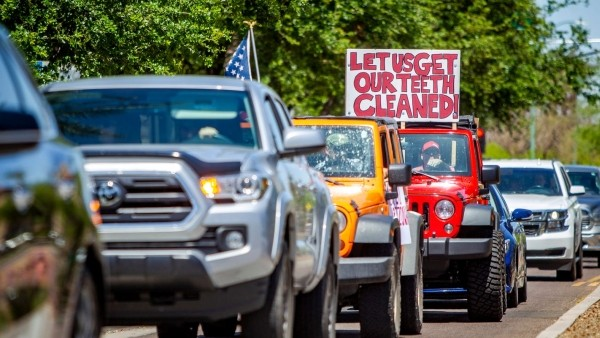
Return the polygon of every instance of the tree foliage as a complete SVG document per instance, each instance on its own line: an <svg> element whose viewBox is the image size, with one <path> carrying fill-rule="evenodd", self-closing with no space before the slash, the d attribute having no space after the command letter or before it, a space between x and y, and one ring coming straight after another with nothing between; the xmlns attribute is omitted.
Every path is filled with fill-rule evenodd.
<svg viewBox="0 0 600 338"><path fill-rule="evenodd" d="M545 19L556 9L584 0L550 0L546 8L537 8L535 0L299 0L117 0L4 0L0 5L0 19L32 65L37 60L49 60L48 68L35 70L40 83L59 79L61 72L74 66L84 77L123 74L222 74L226 60L248 28L243 21L254 20L258 23L254 28L261 80L276 89L299 115L342 114L344 106L345 52L348 48L461 49L461 112L482 117L484 121L506 124L515 116L520 116L533 105L550 106L562 102L568 94L597 94L598 83L594 83L594 70L582 51L592 47L586 44L587 32L578 26L564 33ZM557 45L552 42L557 39L564 39Z"/></svg>

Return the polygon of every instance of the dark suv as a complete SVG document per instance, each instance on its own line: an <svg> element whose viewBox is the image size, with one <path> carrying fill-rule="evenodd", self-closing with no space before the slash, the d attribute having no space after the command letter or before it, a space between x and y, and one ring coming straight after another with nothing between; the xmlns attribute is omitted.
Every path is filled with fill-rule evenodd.
<svg viewBox="0 0 600 338"><path fill-rule="evenodd" d="M94 223L100 222L88 179L84 172L82 155L62 138L48 104L40 94L21 56L9 39L6 31L0 26L0 291L0 337L99 337L104 307L103 265L100 256L100 247Z"/></svg>

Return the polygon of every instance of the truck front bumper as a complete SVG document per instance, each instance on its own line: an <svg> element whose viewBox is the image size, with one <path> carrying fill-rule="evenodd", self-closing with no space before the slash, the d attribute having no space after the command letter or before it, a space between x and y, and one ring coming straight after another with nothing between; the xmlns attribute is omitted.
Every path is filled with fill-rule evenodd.
<svg viewBox="0 0 600 338"><path fill-rule="evenodd" d="M493 238L430 238L424 240L424 259L437 259L460 260L485 258L490 256L492 251L493 242Z"/></svg>

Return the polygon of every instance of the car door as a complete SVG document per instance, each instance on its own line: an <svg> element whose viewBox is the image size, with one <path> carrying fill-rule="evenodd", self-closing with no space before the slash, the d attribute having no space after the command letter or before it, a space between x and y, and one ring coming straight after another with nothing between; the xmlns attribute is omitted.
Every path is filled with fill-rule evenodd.
<svg viewBox="0 0 600 338"><path fill-rule="evenodd" d="M316 268L317 252L317 239L314 218L315 206L316 202L315 191L315 186L310 173L308 163L304 156L292 156L280 160L285 175L290 185L290 189L294 199L295 208L293 213L296 244L295 250L294 279L296 285L305 285L308 279L312 277L314 269ZM273 130L281 140L285 132L293 127L289 114L284 104L277 97L271 96L266 97L266 106L270 107L272 111L272 117L277 126L277 130Z"/></svg>

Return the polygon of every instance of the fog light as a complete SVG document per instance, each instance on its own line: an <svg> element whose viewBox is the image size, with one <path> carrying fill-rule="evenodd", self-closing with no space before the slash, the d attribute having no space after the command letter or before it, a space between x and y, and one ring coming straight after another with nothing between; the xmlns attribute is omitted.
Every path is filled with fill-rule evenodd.
<svg viewBox="0 0 600 338"><path fill-rule="evenodd" d="M451 234L454 228L451 224L447 224L444 226L444 230L447 234Z"/></svg>
<svg viewBox="0 0 600 338"><path fill-rule="evenodd" d="M232 250L239 249L243 247L247 244L246 231L244 228L235 227L237 228L219 228L217 231L217 243L219 251L227 251Z"/></svg>
<svg viewBox="0 0 600 338"><path fill-rule="evenodd" d="M235 249L239 249L245 245L245 241L244 237L242 233L238 231L230 231L232 232L228 232L225 236L224 242L226 247L231 250Z"/></svg>

